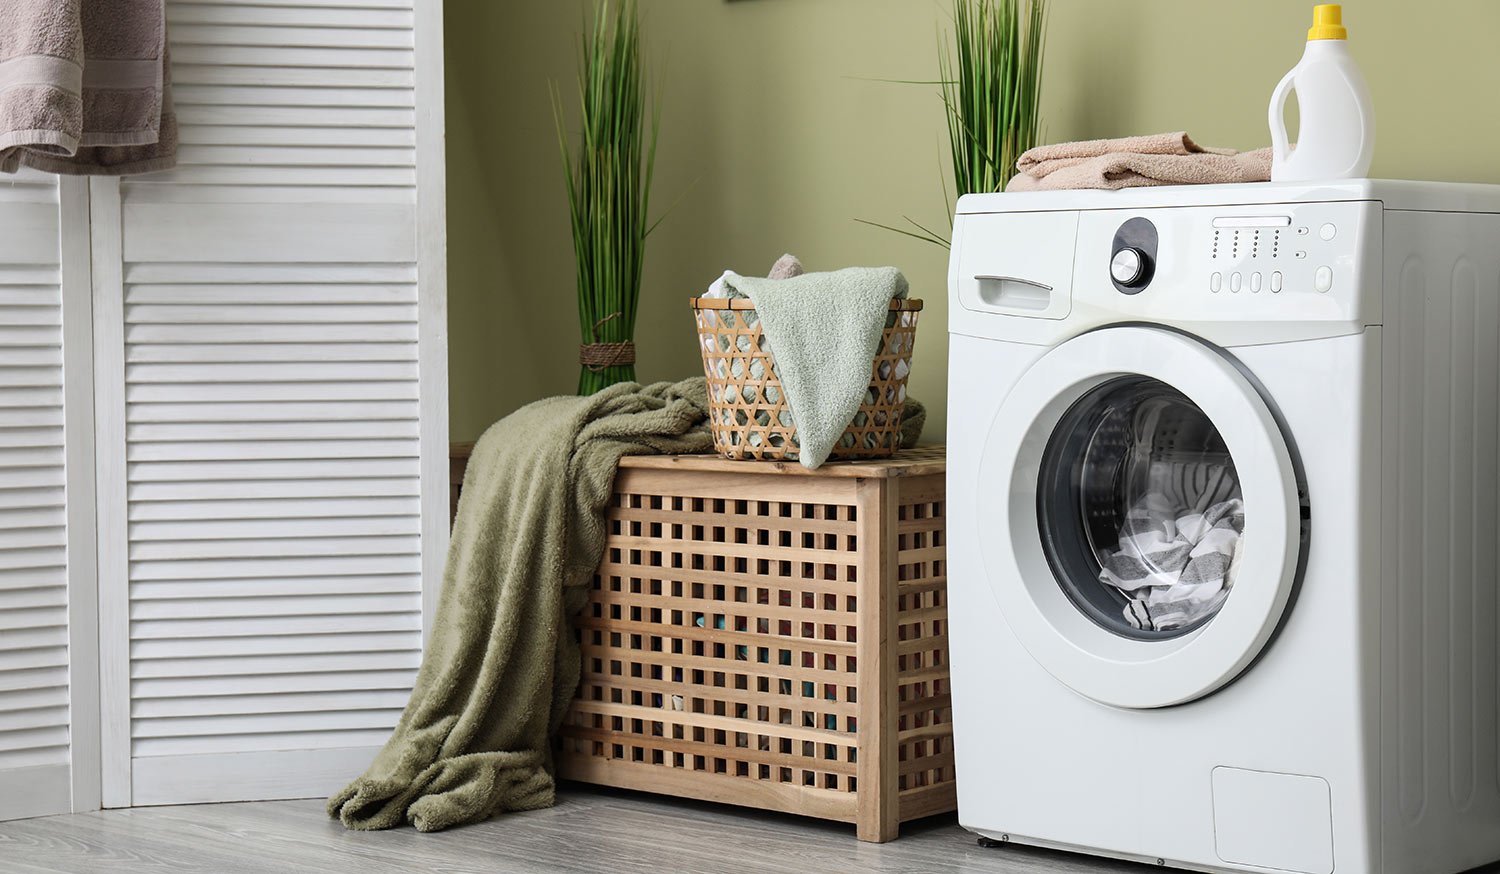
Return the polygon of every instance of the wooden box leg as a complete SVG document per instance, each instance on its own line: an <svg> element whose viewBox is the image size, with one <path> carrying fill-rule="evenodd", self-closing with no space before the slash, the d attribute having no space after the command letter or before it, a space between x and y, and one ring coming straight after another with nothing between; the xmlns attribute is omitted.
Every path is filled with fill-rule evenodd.
<svg viewBox="0 0 1500 874"><path fill-rule="evenodd" d="M897 838L899 830L899 795L897 750L896 621L895 585L896 541L892 534L897 516L897 489L887 477L859 479L856 490L860 555L858 567L858 635L856 647L858 695L857 836L861 841L886 842Z"/></svg>

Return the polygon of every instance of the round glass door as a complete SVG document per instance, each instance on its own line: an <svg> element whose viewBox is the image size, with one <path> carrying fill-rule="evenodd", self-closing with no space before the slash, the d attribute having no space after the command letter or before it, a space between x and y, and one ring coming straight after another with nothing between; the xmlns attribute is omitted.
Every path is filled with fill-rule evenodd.
<svg viewBox="0 0 1500 874"><path fill-rule="evenodd" d="M1087 393L1064 414L1045 450L1038 482L1038 523L1049 566L1072 603L1105 630L1131 639L1154 640L1185 635L1212 620L1232 590L1246 513L1238 473L1222 435L1199 406L1173 387L1149 377L1113 378Z"/></svg>
<svg viewBox="0 0 1500 874"><path fill-rule="evenodd" d="M1084 334L1047 352L1016 382L993 419L979 471L978 517L993 536L980 538L979 547L991 591L1016 638L1042 667L1071 689L1102 703L1135 709L1169 706L1201 698L1231 682L1253 663L1280 625L1295 586L1307 533L1300 483L1287 439L1259 391L1224 354L1190 337L1153 327L1115 327Z"/></svg>

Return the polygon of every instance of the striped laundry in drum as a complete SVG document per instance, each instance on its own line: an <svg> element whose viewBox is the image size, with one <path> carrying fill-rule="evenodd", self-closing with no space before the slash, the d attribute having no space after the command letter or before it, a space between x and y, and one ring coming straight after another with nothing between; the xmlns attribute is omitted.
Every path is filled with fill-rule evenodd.
<svg viewBox="0 0 1500 874"><path fill-rule="evenodd" d="M1237 497L1215 503L1200 512L1155 490L1142 497L1127 513L1116 550L1101 557L1101 581L1121 591L1128 599L1123 613L1127 622L1136 629L1163 631L1187 626L1216 612L1232 587L1244 524L1244 503Z"/></svg>

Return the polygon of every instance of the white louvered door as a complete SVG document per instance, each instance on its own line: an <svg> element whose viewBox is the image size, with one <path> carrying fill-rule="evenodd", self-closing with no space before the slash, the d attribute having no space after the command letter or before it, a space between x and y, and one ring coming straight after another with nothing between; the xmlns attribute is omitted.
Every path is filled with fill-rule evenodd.
<svg viewBox="0 0 1500 874"><path fill-rule="evenodd" d="M87 229L85 189L74 179L61 188L56 178L25 172L0 188L0 820L94 808L98 802L97 673L94 617L91 442L89 438ZM63 211L75 228L63 239ZM83 329L63 334L65 310L70 323Z"/></svg>
<svg viewBox="0 0 1500 874"><path fill-rule="evenodd" d="M306 797L328 793L363 770L401 713L421 656L425 574L436 584L446 545L446 375L443 304L440 7L408 0L202 0L168 3L182 149L176 171L92 184L99 452L105 806Z"/></svg>

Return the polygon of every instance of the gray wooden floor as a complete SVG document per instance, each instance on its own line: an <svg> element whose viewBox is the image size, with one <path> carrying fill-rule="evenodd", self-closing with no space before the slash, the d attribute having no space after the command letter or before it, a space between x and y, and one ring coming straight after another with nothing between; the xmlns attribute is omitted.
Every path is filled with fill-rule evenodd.
<svg viewBox="0 0 1500 874"><path fill-rule="evenodd" d="M0 871L4 874L257 874L377 874L417 872L436 874L490 874L501 872L607 872L611 874L748 871L788 874L866 872L1037 874L1135 874L1158 869L1021 848L983 849L948 816L906 825L901 840L882 846L858 843L850 826L611 791L566 787L555 809L500 817L485 823L424 836L410 828L374 833L349 832L324 816L320 800L133 809L0 823Z"/></svg>

